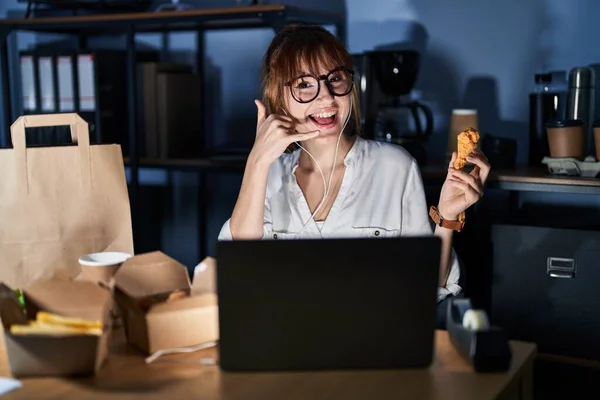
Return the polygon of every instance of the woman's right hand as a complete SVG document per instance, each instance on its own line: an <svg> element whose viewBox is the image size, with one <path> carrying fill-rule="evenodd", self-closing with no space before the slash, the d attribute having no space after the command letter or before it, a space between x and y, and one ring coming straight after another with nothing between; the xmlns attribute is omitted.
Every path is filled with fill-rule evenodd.
<svg viewBox="0 0 600 400"><path fill-rule="evenodd" d="M317 137L321 133L317 130L304 133L297 133L294 129L294 124L292 119L287 116L272 114L267 117L266 106L259 100L254 100L257 107L257 124L255 141L252 149L250 155L255 161L266 166L270 166L286 149L292 142L307 140Z"/></svg>

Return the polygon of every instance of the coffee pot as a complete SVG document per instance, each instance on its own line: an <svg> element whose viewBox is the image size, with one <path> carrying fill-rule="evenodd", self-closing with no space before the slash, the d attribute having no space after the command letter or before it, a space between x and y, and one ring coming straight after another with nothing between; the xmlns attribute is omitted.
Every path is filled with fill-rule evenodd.
<svg viewBox="0 0 600 400"><path fill-rule="evenodd" d="M397 144L405 148L422 165L426 164L427 160L425 145L433 131L433 113L429 107L411 98L411 94L417 78L420 66L420 53L414 50L385 50L370 51L354 58L357 65L362 109L361 117L362 127L366 136L376 140Z"/></svg>

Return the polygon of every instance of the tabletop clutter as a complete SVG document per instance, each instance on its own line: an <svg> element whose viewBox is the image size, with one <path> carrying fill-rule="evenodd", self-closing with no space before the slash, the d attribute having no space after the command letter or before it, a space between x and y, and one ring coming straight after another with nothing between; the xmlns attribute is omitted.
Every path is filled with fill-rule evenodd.
<svg viewBox="0 0 600 400"><path fill-rule="evenodd" d="M122 326L128 343L138 351L148 364L165 354L192 351L215 346L220 339L218 298L216 280L216 260L208 256L196 266L191 280L187 267L159 250L140 254L134 253L129 199L121 146L113 144L90 144L88 124L76 113L21 116L11 127L12 148L0 149L0 170L4 171L0 184L0 254L3 266L0 270L0 310L7 361L13 377L95 375L104 365L110 350L110 338L116 326ZM73 145L34 147L26 148L26 128L69 126ZM479 132L472 128L459 134L457 168L465 167L467 155L475 149L479 140Z"/></svg>
<svg viewBox="0 0 600 400"><path fill-rule="evenodd" d="M88 124L76 114L22 115L11 127L12 148L0 149L0 169L5 173L0 183L0 251L3 265L0 271L0 311L9 366L14 377L92 375L102 368L109 351L109 339L115 324L123 324L127 342L147 356L214 345L219 339L218 310L215 276L216 261L209 257L197 265L191 280L187 267L160 251L134 254L129 201L122 153L119 144L90 144ZM74 146L25 147L25 128L69 125Z"/></svg>

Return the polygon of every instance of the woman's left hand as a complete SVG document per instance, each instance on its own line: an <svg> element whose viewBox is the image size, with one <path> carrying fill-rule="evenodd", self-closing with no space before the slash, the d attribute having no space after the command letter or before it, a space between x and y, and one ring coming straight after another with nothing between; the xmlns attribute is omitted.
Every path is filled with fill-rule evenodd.
<svg viewBox="0 0 600 400"><path fill-rule="evenodd" d="M438 209L442 217L447 220L457 220L459 214L467 209L478 201L483 196L484 186L490 171L490 164L484 154L478 151L474 151L471 155L467 157L467 161L475 165L473 169L470 173L452 168L458 154L454 151L450 162L447 176L441 190Z"/></svg>

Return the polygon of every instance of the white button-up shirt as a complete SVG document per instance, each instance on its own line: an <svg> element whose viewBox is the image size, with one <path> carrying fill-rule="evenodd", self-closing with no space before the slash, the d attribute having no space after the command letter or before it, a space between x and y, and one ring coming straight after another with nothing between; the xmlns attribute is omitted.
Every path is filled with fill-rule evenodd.
<svg viewBox="0 0 600 400"><path fill-rule="evenodd" d="M358 137L344 160L346 168L338 194L325 221L319 222L312 221L310 209L294 174L301 150L283 154L270 168L265 199L263 239L366 237L420 236L433 234L429 219L423 184L418 165L406 150L398 146L365 139ZM438 302L451 294L457 295L462 289L458 284L460 272L457 258L453 250L450 271L445 288L438 288ZM228 219L220 231L218 240L233 240Z"/></svg>

